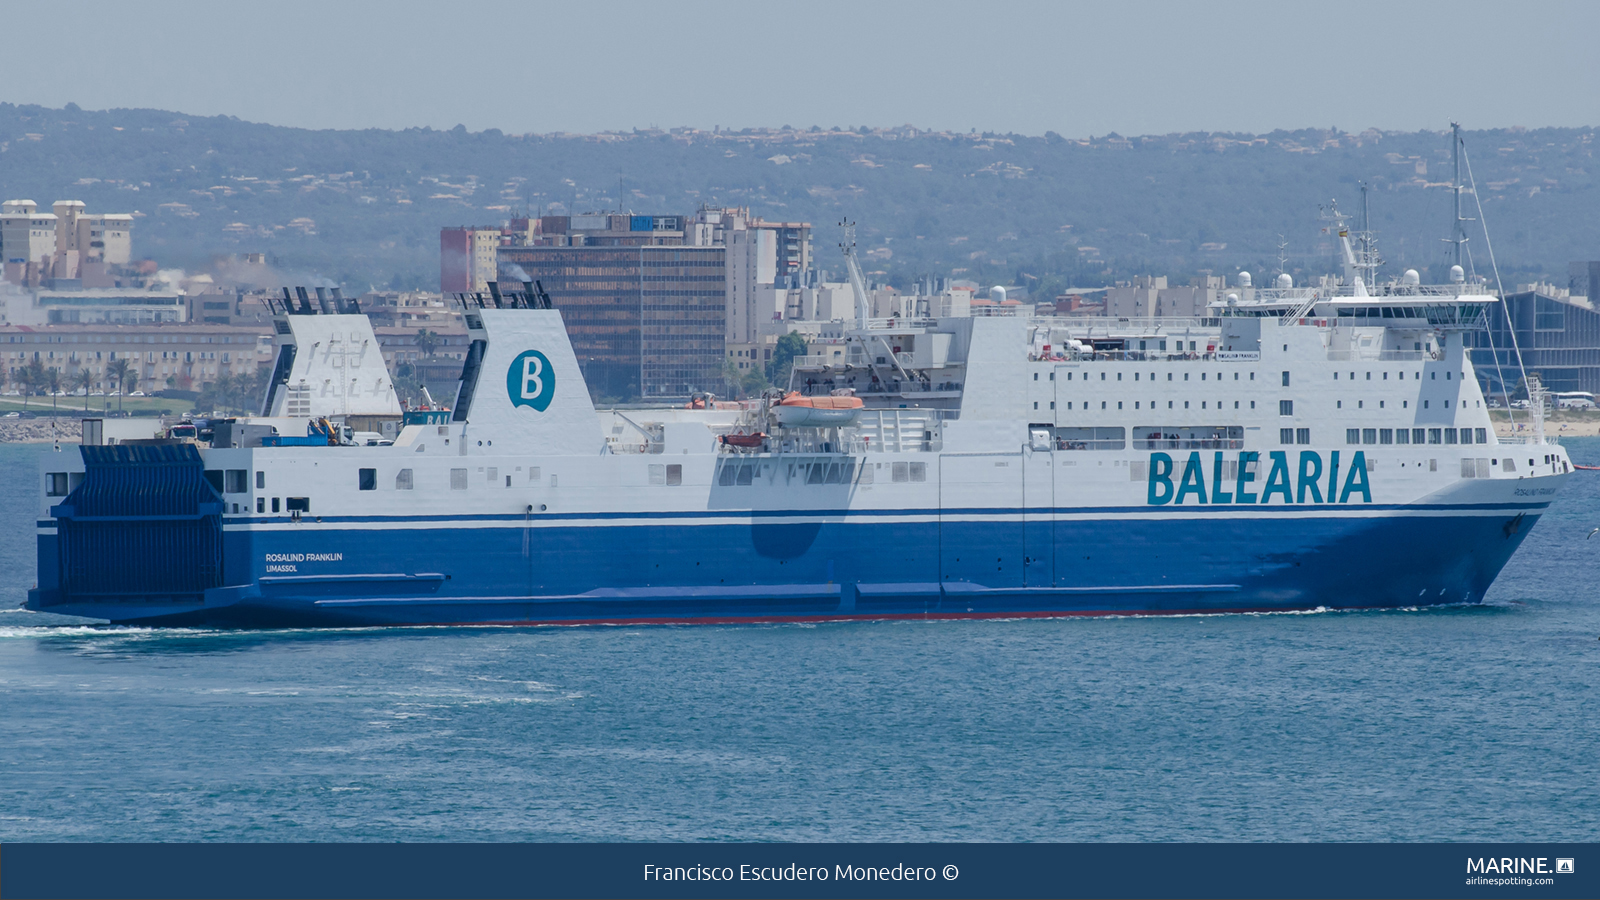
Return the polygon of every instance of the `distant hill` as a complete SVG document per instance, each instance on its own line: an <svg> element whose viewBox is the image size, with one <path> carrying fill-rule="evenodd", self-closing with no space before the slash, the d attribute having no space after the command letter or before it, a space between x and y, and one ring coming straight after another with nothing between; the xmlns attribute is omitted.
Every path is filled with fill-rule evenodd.
<svg viewBox="0 0 1600 900"><path fill-rule="evenodd" d="M902 284L923 274L965 276L984 282L1031 283L1045 291L1148 272L1182 277L1201 271L1276 271L1280 234L1292 269L1303 275L1331 270L1331 248L1317 209L1336 197L1343 212L1359 213L1358 181L1370 183L1373 226L1391 269L1440 265L1451 216L1449 140L1446 133L1307 131L1093 138L926 132L908 127L855 132L765 129L715 133L688 130L572 135L507 135L495 130L313 131L152 110L86 111L0 104L0 192L5 198L82 199L95 211L139 213L134 250L168 265L202 269L214 255L260 251L293 274L331 278L352 286L437 287L439 227L500 222L513 211L626 209L663 213L690 212L701 204L746 205L763 218L813 222L820 266L841 269L835 225L843 216L859 222L860 245L878 279ZM1593 128L1467 132L1467 142L1499 260L1509 280L1545 276L1565 284L1567 261L1600 257L1600 211ZM1474 236L1478 269L1488 271L1483 241Z"/></svg>

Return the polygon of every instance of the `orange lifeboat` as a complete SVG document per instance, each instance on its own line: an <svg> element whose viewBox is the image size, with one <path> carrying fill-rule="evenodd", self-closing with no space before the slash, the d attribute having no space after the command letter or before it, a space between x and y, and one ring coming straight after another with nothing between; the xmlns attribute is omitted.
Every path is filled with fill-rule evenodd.
<svg viewBox="0 0 1600 900"><path fill-rule="evenodd" d="M858 416L864 405L860 398L847 395L819 397L806 397L797 392L790 392L771 409L779 424L789 427L834 427L851 424Z"/></svg>
<svg viewBox="0 0 1600 900"><path fill-rule="evenodd" d="M767 437L762 431L748 434L741 433L727 434L720 436L721 442L727 445L743 449L759 449Z"/></svg>

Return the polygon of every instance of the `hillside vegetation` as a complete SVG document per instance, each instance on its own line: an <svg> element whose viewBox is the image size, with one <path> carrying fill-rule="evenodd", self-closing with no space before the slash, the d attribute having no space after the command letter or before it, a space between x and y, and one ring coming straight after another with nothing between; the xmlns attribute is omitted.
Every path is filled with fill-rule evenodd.
<svg viewBox="0 0 1600 900"><path fill-rule="evenodd" d="M1281 234L1291 270L1306 276L1332 269L1332 247L1317 208L1335 198L1345 213L1359 213L1359 181L1371 184L1372 223L1391 269L1440 265L1451 218L1449 133L1310 131L1074 139L916 130L765 129L734 132L656 131L591 135L507 135L494 130L314 131L152 110L89 111L0 104L0 194L37 200L83 199L93 211L138 212L134 250L167 266L203 268L219 255L264 251L293 277L329 277L350 286L437 287L439 227L501 222L515 212L579 212L623 208L641 212L686 213L702 204L747 206L764 218L813 222L819 266L840 270L835 223L845 216L858 222L860 245L877 279L900 284L928 273L1032 285L1047 292L1069 284L1090 286L1138 273L1276 272ZM1593 128L1466 132L1467 143L1500 264L1509 281L1546 277L1566 284L1566 262L1600 255ZM1474 226L1476 268L1489 271L1482 241Z"/></svg>

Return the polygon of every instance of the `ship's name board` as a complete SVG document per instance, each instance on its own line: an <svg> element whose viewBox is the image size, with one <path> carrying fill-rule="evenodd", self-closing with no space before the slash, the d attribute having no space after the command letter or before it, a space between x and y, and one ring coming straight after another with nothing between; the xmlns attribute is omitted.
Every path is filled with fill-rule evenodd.
<svg viewBox="0 0 1600 900"><path fill-rule="evenodd" d="M268 553L264 554L265 569L267 573L293 573L298 571L296 564L302 562L343 562L343 552L310 552L308 553Z"/></svg>
<svg viewBox="0 0 1600 900"><path fill-rule="evenodd" d="M1152 505L1217 504L1287 504L1372 502L1365 452L1357 451L1346 461L1342 461L1340 451L1331 451L1325 459L1321 452L1305 450L1292 462L1289 451L1269 451L1264 461L1256 450L1236 453L1235 465L1225 465L1225 453L1215 452L1207 465L1199 451L1189 453L1187 459L1176 460L1166 452L1151 453L1148 474L1148 503ZM1261 469L1267 472L1265 479L1257 480Z"/></svg>

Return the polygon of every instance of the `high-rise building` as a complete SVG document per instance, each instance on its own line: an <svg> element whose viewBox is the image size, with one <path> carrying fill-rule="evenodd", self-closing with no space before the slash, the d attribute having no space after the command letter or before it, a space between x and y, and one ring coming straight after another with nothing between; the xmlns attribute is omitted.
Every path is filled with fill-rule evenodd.
<svg viewBox="0 0 1600 900"><path fill-rule="evenodd" d="M487 292L488 281L496 280L497 251L507 238L500 227L458 227L441 229L441 292Z"/></svg>
<svg viewBox="0 0 1600 900"><path fill-rule="evenodd" d="M61 289L114 287L113 268L130 264L133 216L125 214L89 215L82 201L56 201L52 213L41 213L32 200L12 200L0 204L0 258L4 263L4 277L7 281L34 286L47 278Z"/></svg>
<svg viewBox="0 0 1600 900"><path fill-rule="evenodd" d="M693 242L727 247L727 276L728 342L749 343L762 341L763 327L785 318L789 290L799 288L812 266L810 224L798 222L769 222L751 216L747 208L717 209L703 206L691 219L687 232Z"/></svg>
<svg viewBox="0 0 1600 900"><path fill-rule="evenodd" d="M721 392L726 322L726 264L724 247L675 244L592 245L585 241L574 246L510 246L499 249L501 271L518 267L517 278L538 281L561 312L591 393L597 398L683 398L696 391ZM619 239L626 233L607 228L606 236Z"/></svg>

